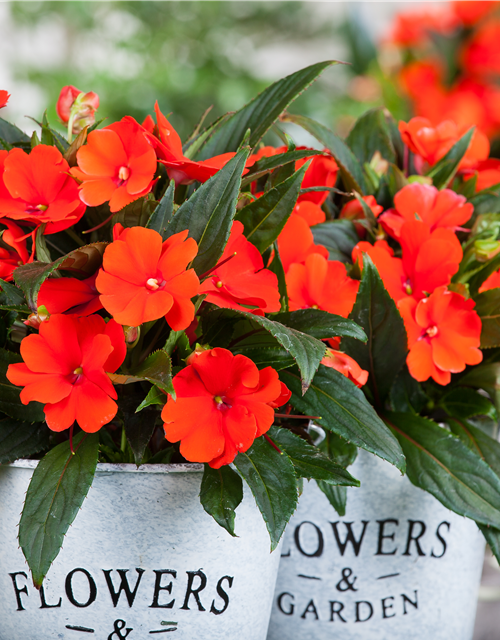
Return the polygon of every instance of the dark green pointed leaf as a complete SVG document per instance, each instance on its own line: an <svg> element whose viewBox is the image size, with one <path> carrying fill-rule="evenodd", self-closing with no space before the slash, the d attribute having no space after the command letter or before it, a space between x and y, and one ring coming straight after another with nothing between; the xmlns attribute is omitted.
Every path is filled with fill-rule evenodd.
<svg viewBox="0 0 500 640"><path fill-rule="evenodd" d="M0 138L13 146L20 147L26 150L30 148L30 138L16 126L1 118L0 119Z"/></svg>
<svg viewBox="0 0 500 640"><path fill-rule="evenodd" d="M306 334L273 321L267 318L258 316L247 312L234 311L230 312L226 311L224 315L228 316L231 315L244 317L255 325L259 325L271 334L278 342L294 359L302 375L302 392L306 391L314 376L321 360L324 356L326 348L324 343Z"/></svg>
<svg viewBox="0 0 500 640"><path fill-rule="evenodd" d="M325 495L340 517L345 516L347 499L347 487L330 484L321 480L317 481L317 486Z"/></svg>
<svg viewBox="0 0 500 640"><path fill-rule="evenodd" d="M245 207L237 214L236 219L244 224L244 233L248 240L258 248L261 254L275 241L285 225L293 210L300 192L301 183L308 165L304 165L300 169L287 179L268 191Z"/></svg>
<svg viewBox="0 0 500 640"><path fill-rule="evenodd" d="M479 215L491 213L496 213L500 212L500 184L498 184L483 190L473 196L470 200L474 207L474 211L475 215Z"/></svg>
<svg viewBox="0 0 500 640"><path fill-rule="evenodd" d="M0 421L0 464L5 464L10 463L20 458L27 457L44 450L48 448L49 444L49 429L45 423L36 423L32 424L4 417Z"/></svg>
<svg viewBox="0 0 500 640"><path fill-rule="evenodd" d="M112 219L112 223L113 225L118 223L127 228L146 225L156 207L156 203L154 200L146 198L140 198L127 205L114 215Z"/></svg>
<svg viewBox="0 0 500 640"><path fill-rule="evenodd" d="M292 114L288 114L284 117L284 121L292 122L302 127L312 135L328 149L334 157L339 167L345 187L349 190L356 190L364 195L368 195L368 187L365 180L361 164L353 153L343 140L326 127L315 121L307 117Z"/></svg>
<svg viewBox="0 0 500 640"><path fill-rule="evenodd" d="M500 288L495 288L479 294L475 297L476 305L475 310L481 318L482 327L481 328L481 348L491 348L500 346Z"/></svg>
<svg viewBox="0 0 500 640"><path fill-rule="evenodd" d="M497 413L494 405L490 400L472 389L465 387L456 387L448 391L442 396L438 404L442 408L451 416L463 419L480 415L485 415L496 419Z"/></svg>
<svg viewBox="0 0 500 640"><path fill-rule="evenodd" d="M95 273L102 263L102 256L107 245L105 242L96 242L77 249L51 263L39 262L35 262L18 267L14 272L14 279L16 283L24 292L29 305L32 310L36 312L38 294L42 284L56 269L65 270L71 272L89 275Z"/></svg>
<svg viewBox="0 0 500 640"><path fill-rule="evenodd" d="M396 162L396 153L391 138L391 133L382 108L376 108L368 111L357 120L347 138L346 142L358 160L362 164L370 162L374 154L378 151L382 157L392 163Z"/></svg>
<svg viewBox="0 0 500 640"><path fill-rule="evenodd" d="M146 380L154 384L166 393L171 394L175 398L175 393L172 382L172 371L171 360L168 354L163 350L158 350L146 358L145 361L138 366L130 370L130 375L135 378Z"/></svg>
<svg viewBox="0 0 500 640"><path fill-rule="evenodd" d="M414 485L432 494L449 509L486 525L500 528L500 479L483 460L457 437L430 420L406 413L393 413L386 416L386 420L397 437L406 456L408 477Z"/></svg>
<svg viewBox="0 0 500 640"><path fill-rule="evenodd" d="M446 187L456 174L460 162L467 151L470 145L475 129L473 126L457 141L444 157L429 170L426 174L432 177L434 186L441 190Z"/></svg>
<svg viewBox="0 0 500 640"><path fill-rule="evenodd" d="M374 265L368 256L364 253L362 278L355 304L349 318L363 328L369 339L366 344L347 338L343 339L342 346L346 353L355 359L361 367L369 372L369 376L367 385L373 395L376 405L381 406L389 392L394 380L404 364L407 353L407 339L404 323L394 302L387 292Z"/></svg>
<svg viewBox="0 0 500 640"><path fill-rule="evenodd" d="M500 529L484 525L478 522L477 525L484 537L497 561L500 565Z"/></svg>
<svg viewBox="0 0 500 640"><path fill-rule="evenodd" d="M261 331L256 334L251 335L237 342L231 349L234 354L241 354L251 359L259 369L270 366L277 370L280 370L292 366L296 363L293 358L278 342L269 332Z"/></svg>
<svg viewBox="0 0 500 640"><path fill-rule="evenodd" d="M174 205L175 181L170 181L169 185L162 198L146 224L146 228L150 228L158 232L162 237L165 240L167 236L165 235L167 227L173 216Z"/></svg>
<svg viewBox="0 0 500 640"><path fill-rule="evenodd" d="M326 68L337 62L331 61L318 63L300 70L276 82L267 88L249 103L220 124L204 146L197 159L206 159L220 154L237 150L247 130L250 129L251 133L249 143L252 148L256 146L261 139L280 115L322 72Z"/></svg>
<svg viewBox="0 0 500 640"><path fill-rule="evenodd" d="M41 126L41 143L45 145L54 146L54 137L52 133L48 123L46 110L43 115Z"/></svg>
<svg viewBox="0 0 500 640"><path fill-rule="evenodd" d="M137 408L136 413L140 412L147 407L151 405L158 405L163 406L166 402L167 398L165 394L157 387L154 384L149 391L146 397L140 404Z"/></svg>
<svg viewBox="0 0 500 640"><path fill-rule="evenodd" d="M461 439L467 446L484 460L489 465L496 475L500 477L500 443L488 435L481 429L473 425L471 422L459 417L456 419L449 419L448 423L453 433Z"/></svg>
<svg viewBox="0 0 500 640"><path fill-rule="evenodd" d="M34 401L30 402L26 405L22 404L20 397L21 388L10 384L0 383L0 412L14 419L31 423L36 422L42 422L46 419L43 410L43 405Z"/></svg>
<svg viewBox="0 0 500 640"><path fill-rule="evenodd" d="M237 470L250 487L258 507L261 512L271 539L271 552L276 548L288 522L296 507L298 499L296 477L293 464L287 455L278 453L263 437L258 437L247 453L239 453L233 462Z"/></svg>
<svg viewBox="0 0 500 640"><path fill-rule="evenodd" d="M235 510L241 502L243 498L243 484L240 476L227 465L217 469L213 469L206 463L200 490L200 502L207 513L212 516L217 523L227 531L232 536L236 536L234 529L235 517Z"/></svg>
<svg viewBox="0 0 500 640"><path fill-rule="evenodd" d="M19 542L32 573L34 585L40 587L52 563L60 551L65 535L80 509L94 478L98 457L99 435L80 433L73 439L75 454L73 455L68 441L62 443L47 453L35 469L28 489L19 527Z"/></svg>
<svg viewBox="0 0 500 640"><path fill-rule="evenodd" d="M409 373L407 367L404 367L398 375L391 389L389 398L391 409L396 412L407 412L419 414L428 402L429 399L422 390L421 386Z"/></svg>
<svg viewBox="0 0 500 640"><path fill-rule="evenodd" d="M27 302L21 290L13 284L0 279L0 288L5 296L6 302L12 306L22 306Z"/></svg>
<svg viewBox="0 0 500 640"><path fill-rule="evenodd" d="M185 229L189 229L189 236L195 239L198 244L198 253L193 262L193 266L199 274L203 274L215 265L223 252L229 236L236 209L242 174L249 151L244 148L210 179L198 188L190 198L180 206L165 230L165 239Z"/></svg>
<svg viewBox="0 0 500 640"><path fill-rule="evenodd" d="M337 315L318 309L300 309L287 313L281 313L273 316L273 320L284 325L312 336L318 339L327 339L338 336L346 337L350 337L357 340L366 341L367 337L363 329L354 322Z"/></svg>
<svg viewBox="0 0 500 640"><path fill-rule="evenodd" d="M274 241L274 257L271 263L267 268L277 276L278 281L278 285L281 301L281 312L288 312L289 304L288 292L287 290L285 273L279 251L278 243Z"/></svg>
<svg viewBox="0 0 500 640"><path fill-rule="evenodd" d="M124 424L126 436L134 457L135 464L139 466L143 463L146 450L155 429L157 419L159 418L159 411L153 406L149 406L139 413L137 413L134 398L122 398L120 407L124 413Z"/></svg>
<svg viewBox="0 0 500 640"><path fill-rule="evenodd" d="M256 180L272 170L283 166L287 164L301 159L308 158L318 155L322 155L323 152L309 149L302 149L300 150L295 150L263 158L250 167L248 174L243 177L242 182L242 186L245 186Z"/></svg>
<svg viewBox="0 0 500 640"><path fill-rule="evenodd" d="M321 416L315 422L324 429L336 433L348 441L377 455L404 471L405 466L404 457L398 442L367 401L362 391L344 376L335 370L321 365L306 394L301 398L300 391L300 382L298 376L289 371L282 371L279 376L292 392L291 404L304 415Z"/></svg>
<svg viewBox="0 0 500 640"><path fill-rule="evenodd" d="M329 260L338 260L345 263L352 263L351 257L354 246L360 241L353 223L349 220L339 219L340 220L328 221L311 227L315 243L325 246L329 250Z"/></svg>
<svg viewBox="0 0 500 640"><path fill-rule="evenodd" d="M286 429L273 426L268 432L268 435L275 443L290 459L294 466L297 476L310 479L322 480L330 484L348 486L359 486L360 483L354 478L341 466L333 462L316 447L309 444L304 440L290 431Z"/></svg>

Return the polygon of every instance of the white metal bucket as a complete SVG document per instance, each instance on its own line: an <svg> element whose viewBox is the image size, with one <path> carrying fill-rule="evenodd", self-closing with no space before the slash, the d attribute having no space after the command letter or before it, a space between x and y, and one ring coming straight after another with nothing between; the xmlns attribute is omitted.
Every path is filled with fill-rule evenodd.
<svg viewBox="0 0 500 640"><path fill-rule="evenodd" d="M434 497L415 487L392 466L362 450L350 472L361 481L361 488L348 488L346 517L340 517L314 482L306 483L298 507L286 531L268 635L268 640L329 640L337 638L346 640L471 640L485 544L476 524L445 509Z"/></svg>
<svg viewBox="0 0 500 640"><path fill-rule="evenodd" d="M138 470L134 465L99 464L95 479L81 510L66 537L62 550L51 568L40 593L33 587L28 568L17 541L17 528L24 498L36 461L20 461L0 467L0 640L44 640L55 639L136 640L159 637L172 632L180 640L203 638L227 640L265 640L280 556L279 549L270 555L270 541L264 523L247 485L243 502L237 509L236 528L237 538L233 538L203 510L198 499L203 465L145 465Z"/></svg>

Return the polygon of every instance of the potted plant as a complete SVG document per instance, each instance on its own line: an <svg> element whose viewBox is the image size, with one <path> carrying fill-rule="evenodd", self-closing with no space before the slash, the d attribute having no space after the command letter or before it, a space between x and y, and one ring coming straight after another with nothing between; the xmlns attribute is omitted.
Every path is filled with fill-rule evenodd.
<svg viewBox="0 0 500 640"><path fill-rule="evenodd" d="M0 639L32 637L72 638L87 633L112 638L177 631L185 639L208 633L218 637L265 638L280 554L275 551L296 505L303 477L335 485L358 485L348 471L313 444L306 428L312 416L292 411L294 394L303 397L321 364L327 404L322 414L331 425L342 425L343 434L404 471L404 457L398 441L348 375L360 368L346 354L327 352L326 339L367 340L364 330L346 317L360 283L339 262L334 265L338 306L295 310L289 304L283 261L300 261L288 243L277 240L297 208L318 207L334 187L339 167L330 152L296 148L284 134L285 148L274 157L258 157L258 144L292 100L332 63L310 66L272 85L239 111L195 132L184 145L160 108L142 124L127 116L115 124L94 123L98 96L65 86L58 101L58 115L68 128L67 139L50 126L45 116L31 138L4 120L0 120L1 329L0 460L1 586L2 594ZM0 106L9 98L3 91Z"/></svg>
<svg viewBox="0 0 500 640"><path fill-rule="evenodd" d="M322 416L310 430L318 447L342 465L354 464L350 472L362 482L359 490L308 482L285 536L268 638L329 638L337 634L349 638L445 636L471 640L485 542L475 523L499 558L499 452L497 437L500 332L498 323L500 248L498 225L499 184L483 187L490 142L480 130L460 128L450 120L433 127L420 117L397 125L388 112L373 108L354 124L345 142L322 125L300 115L284 114L281 120L301 125L331 151L340 167L337 185L310 227L316 242L328 248L330 260L343 260L351 276L360 276L360 287L348 317L364 328L369 340L359 343L343 337L339 346L369 375L356 377L368 399L399 441L406 458L406 478L364 449L358 455L354 440L326 414L321 367L307 392L290 400L302 413ZM297 282L313 265L309 256L302 265L291 265L286 273L291 309L300 299ZM280 378L295 392L294 382L284 370ZM314 302L320 309L324 303L316 288Z"/></svg>

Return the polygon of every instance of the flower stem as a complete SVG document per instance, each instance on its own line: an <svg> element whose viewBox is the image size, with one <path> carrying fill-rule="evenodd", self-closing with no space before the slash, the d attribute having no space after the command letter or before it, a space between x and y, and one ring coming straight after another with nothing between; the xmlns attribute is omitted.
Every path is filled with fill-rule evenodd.
<svg viewBox="0 0 500 640"><path fill-rule="evenodd" d="M264 437L269 444L281 455L283 455L283 453L279 447L275 444L267 434L264 434Z"/></svg>

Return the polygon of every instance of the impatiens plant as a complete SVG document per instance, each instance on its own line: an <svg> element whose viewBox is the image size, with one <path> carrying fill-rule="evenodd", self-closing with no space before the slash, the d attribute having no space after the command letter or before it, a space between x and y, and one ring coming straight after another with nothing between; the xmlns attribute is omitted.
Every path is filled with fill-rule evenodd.
<svg viewBox="0 0 500 640"><path fill-rule="evenodd" d="M346 487L360 484L347 470L359 446L390 462L451 509L476 520L495 550L500 547L500 450L494 434L500 379L500 287L499 194L492 189L475 194L464 160L476 138L469 130L432 156L414 147L388 113L374 109L360 118L345 142L321 124L286 111L291 103L331 62L310 66L272 85L240 110L196 131L184 144L158 106L142 125L129 116L106 126L91 124L99 98L65 87L57 111L68 127L69 142L43 119L32 139L0 118L0 224L3 230L0 248L0 376L0 464L26 457L44 460L33 475L20 525L19 540L38 587L42 582L90 486L98 462L148 464L205 463L200 498L204 509L233 536L243 479L252 491L275 548L296 505L303 479L315 480L341 515L345 512ZM70 487L71 503L58 521L56 538L40 526L40 514L49 518L56 495ZM293 145L289 122L303 127L318 140L318 150ZM87 481L75 487L73 469L82 469ZM41 477L48 467L57 483ZM484 483L491 487L486 496L477 488Z"/></svg>

